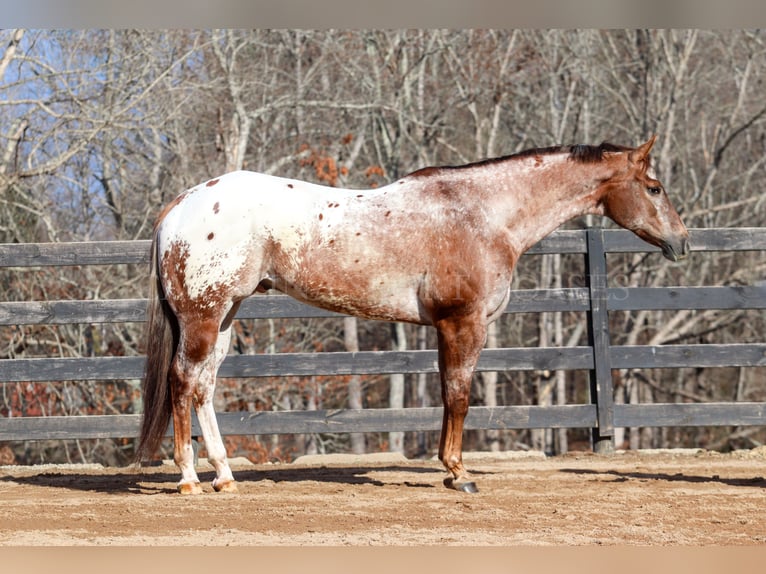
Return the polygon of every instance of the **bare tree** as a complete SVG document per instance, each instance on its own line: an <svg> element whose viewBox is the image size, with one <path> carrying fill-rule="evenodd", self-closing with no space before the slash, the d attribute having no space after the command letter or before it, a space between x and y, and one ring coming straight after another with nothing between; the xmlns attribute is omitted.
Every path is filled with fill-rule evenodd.
<svg viewBox="0 0 766 574"><path fill-rule="evenodd" d="M606 141L630 145L658 132L655 167L690 227L765 226L766 110L761 79L766 73L766 37L761 30L675 30L419 30L7 31L0 32L0 104L6 120L0 128L0 241L11 242L147 238L157 212L178 192L225 171L244 168L346 187L371 188L428 165L463 163L537 146ZM337 381L327 378L224 381L218 404L222 409L304 408L310 403L330 407L392 406L390 400L427 405L438 395L438 378L425 375L411 378L372 377ZM234 342L235 352L336 349L433 347L430 330L409 326L395 327L352 320L239 321ZM765 324L758 312L612 312L613 344L659 344L702 340L714 342L760 341ZM618 401L763 400L762 369L618 372ZM609 256L610 281L620 286L750 284L762 279L766 266L761 255L741 252L701 258L690 265L672 265L642 254ZM54 348L64 355L142 352L137 325L36 326L2 330L4 356L34 356ZM6 299L122 297L144 292L146 269L62 269L53 276L31 270L0 281ZM489 405L582 402L588 387L581 373L516 373L512 371L479 375L472 400ZM504 315L489 329L488 346L577 345L584 331L581 314L553 313L540 316ZM571 287L583 270L579 257L524 257L519 263L513 287ZM560 452L576 443L579 433L563 431L556 433L503 432L467 436L468 448L540 448ZM751 439L733 428L706 432L627 429L624 438L632 446L709 442L720 445ZM99 402L104 409L134 409L131 401L106 406L99 394L104 386L57 383L46 388L57 408L70 413ZM304 447L297 440L274 438L231 443L262 458L291 456ZM351 439L315 436L317 448L364 448L365 437ZM79 444L68 450L69 459L86 458L107 447ZM426 441L403 441L404 452L427 449Z"/></svg>

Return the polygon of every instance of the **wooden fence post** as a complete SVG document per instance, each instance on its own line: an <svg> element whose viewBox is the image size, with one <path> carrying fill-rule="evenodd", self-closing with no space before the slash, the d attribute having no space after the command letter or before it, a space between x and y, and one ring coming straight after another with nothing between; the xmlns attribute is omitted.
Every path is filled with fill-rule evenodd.
<svg viewBox="0 0 766 574"><path fill-rule="evenodd" d="M593 449L597 454L608 454L614 452L614 396L611 369L609 326L607 304L607 275L603 228L588 228L587 235L586 271L588 287L590 292L591 308L587 315L588 339L594 355L594 367L590 372L590 402L597 407L597 426L591 430Z"/></svg>

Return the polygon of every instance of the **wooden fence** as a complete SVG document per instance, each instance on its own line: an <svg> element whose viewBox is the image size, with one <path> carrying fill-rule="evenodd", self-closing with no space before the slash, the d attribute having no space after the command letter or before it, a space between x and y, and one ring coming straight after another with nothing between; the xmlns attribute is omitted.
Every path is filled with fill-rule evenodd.
<svg viewBox="0 0 766 574"><path fill-rule="evenodd" d="M591 229L556 232L533 247L529 254L574 253L585 256L587 286L578 288L515 291L506 311L511 312L582 311L588 322L589 345L557 348L508 348L484 350L477 368L482 371L585 369L590 373L590 403L552 406L471 407L465 426L469 429L592 428L595 450L608 453L613 443L614 427L766 425L766 403L614 404L611 369L766 366L766 343L713 345L617 346L610 343L608 311L650 309L766 309L766 282L743 286L628 288L607 285L607 253L652 251L656 250L624 230ZM412 431L439 430L441 423L441 407L428 408L219 413L221 432L230 435ZM230 355L221 366L220 377L414 373L437 372L436 350ZM15 267L148 263L149 241L0 245L0 266L5 274ZM147 302L143 299L0 302L0 325L143 322ZM141 378L144 357L50 358L0 359L0 384L31 381L103 381ZM140 415L106 415L102 416L0 418L0 440L18 440L135 437L138 433ZM766 250L766 228L692 229L692 251L725 251ZM336 315L298 303L283 295L267 295L246 299L239 312L239 318L322 317Z"/></svg>

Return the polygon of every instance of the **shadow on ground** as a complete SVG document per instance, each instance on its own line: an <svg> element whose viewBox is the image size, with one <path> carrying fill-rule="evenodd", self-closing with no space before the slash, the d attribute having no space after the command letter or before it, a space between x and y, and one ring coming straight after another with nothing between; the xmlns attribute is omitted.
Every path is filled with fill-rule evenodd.
<svg viewBox="0 0 766 574"><path fill-rule="evenodd" d="M255 484L266 481L295 483L305 481L322 482L344 485L401 486L411 488L432 488L441 485L441 481L428 480L424 481L418 480L418 475L446 475L442 468L413 465L388 465L384 466L355 466L343 467L311 466L287 468L249 469L234 469L235 477L240 484ZM23 473L19 476L1 475L0 481L36 486L44 486L71 490L107 493L160 494L175 493L180 474L176 470L171 471L166 467L130 467L115 469L105 468L99 471L80 471L73 469L46 471L34 474ZM386 472L412 474L412 480L387 482L379 477ZM201 482L209 484L215 476L213 470L198 471ZM490 474L480 471L471 471L475 475Z"/></svg>
<svg viewBox="0 0 766 574"><path fill-rule="evenodd" d="M589 469L570 469L564 468L559 472L574 474L606 477L612 477L612 481L619 482L627 481L632 479L645 481L656 480L671 482L704 483L718 483L730 486L738 486L766 488L766 479L761 476L756 476L749 478L722 478L718 475L706 476L681 473L670 474L666 473L638 472L623 472L611 470L607 471L601 471Z"/></svg>

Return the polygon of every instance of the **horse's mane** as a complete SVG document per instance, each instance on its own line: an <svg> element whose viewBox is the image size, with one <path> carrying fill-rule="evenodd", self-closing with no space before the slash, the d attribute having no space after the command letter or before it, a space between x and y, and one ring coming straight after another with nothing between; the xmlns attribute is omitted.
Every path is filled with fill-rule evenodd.
<svg viewBox="0 0 766 574"><path fill-rule="evenodd" d="M632 148L618 145L607 142L604 142L597 146L581 144L535 148L529 149L510 155L498 158L485 160L469 165L475 165L519 159L543 155L549 155L563 153L568 153L571 160L583 163L595 163L604 159L605 153L630 151Z"/></svg>
<svg viewBox="0 0 766 574"><path fill-rule="evenodd" d="M456 170L475 167L480 167L530 157L563 153L568 153L571 160L581 163L596 163L602 161L606 153L615 152L624 152L634 149L606 142L596 146L581 144L561 146L544 147L528 149L511 155L486 159L462 165L458 165L422 168L409 175L428 175L440 170Z"/></svg>

